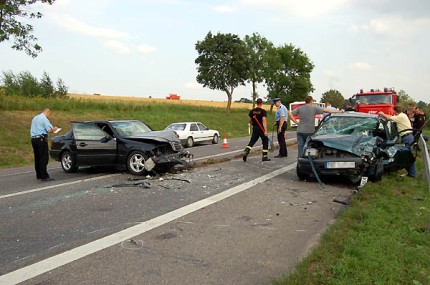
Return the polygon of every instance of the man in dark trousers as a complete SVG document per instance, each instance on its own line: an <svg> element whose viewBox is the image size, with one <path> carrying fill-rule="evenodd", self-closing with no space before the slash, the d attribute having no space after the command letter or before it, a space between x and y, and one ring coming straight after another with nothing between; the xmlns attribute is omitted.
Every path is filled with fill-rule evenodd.
<svg viewBox="0 0 430 285"><path fill-rule="evenodd" d="M280 158L289 156L288 155L287 148L285 140L285 132L287 129L287 120L286 120L289 113L288 109L281 103L281 99L280 98L276 98L272 100L274 104L277 108L277 111L275 115L275 124L277 131L277 136L279 148L279 154L274 157L276 158Z"/></svg>
<svg viewBox="0 0 430 285"><path fill-rule="evenodd" d="M259 138L261 138L263 145L262 157L262 161L271 161L268 157L268 145L267 120L267 112L262 107L263 102L261 98L258 98L256 102L257 103L257 107L251 110L248 115L249 117L249 123L253 126L252 131L252 135L250 140L248 144L243 153L243 161L246 162L248 156L252 148Z"/></svg>
<svg viewBox="0 0 430 285"><path fill-rule="evenodd" d="M41 179L43 181L51 181L55 179L49 177L49 175L47 171L47 167L49 159L48 146L48 133L52 133L57 131L58 127L53 127L48 118L51 113L50 109L46 108L40 114L34 117L31 123L31 127L30 131L32 147L33 147L36 176L37 179Z"/></svg>

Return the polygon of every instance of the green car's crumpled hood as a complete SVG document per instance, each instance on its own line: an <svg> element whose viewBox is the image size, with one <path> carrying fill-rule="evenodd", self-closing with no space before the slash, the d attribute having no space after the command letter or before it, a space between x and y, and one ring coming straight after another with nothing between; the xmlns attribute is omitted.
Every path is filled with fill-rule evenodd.
<svg viewBox="0 0 430 285"><path fill-rule="evenodd" d="M366 136L349 135L341 134L326 134L324 135L311 136L311 141L318 142L322 143L325 146L331 148L340 150L354 154L360 156L365 153L372 152L376 144L376 137Z"/></svg>

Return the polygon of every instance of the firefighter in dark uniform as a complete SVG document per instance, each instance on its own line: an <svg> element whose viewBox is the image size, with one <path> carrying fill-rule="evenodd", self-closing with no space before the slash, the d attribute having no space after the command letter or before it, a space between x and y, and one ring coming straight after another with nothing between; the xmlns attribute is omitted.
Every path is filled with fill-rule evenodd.
<svg viewBox="0 0 430 285"><path fill-rule="evenodd" d="M263 146L262 157L262 161L271 161L268 157L268 146L269 142L267 130L267 114L266 110L262 108L263 101L259 97L256 102L257 103L257 107L251 110L248 115L249 117L249 122L252 126L252 133L251 138L248 144L243 153L243 161L246 162L248 156L252 148L259 138L261 138Z"/></svg>

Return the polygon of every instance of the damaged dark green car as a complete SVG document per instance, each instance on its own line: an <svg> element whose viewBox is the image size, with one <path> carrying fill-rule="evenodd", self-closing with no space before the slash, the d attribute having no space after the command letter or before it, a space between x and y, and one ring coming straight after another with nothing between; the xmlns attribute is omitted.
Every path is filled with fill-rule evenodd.
<svg viewBox="0 0 430 285"><path fill-rule="evenodd" d="M381 180L384 172L397 170L405 168L414 163L415 157L409 148L403 144L397 142L398 136L391 122L388 122L383 118L376 115L356 112L335 113L325 117L312 136L307 139L302 152L298 157L297 168L297 175L302 181L316 176L343 176L353 183L358 183L365 177L372 182Z"/></svg>

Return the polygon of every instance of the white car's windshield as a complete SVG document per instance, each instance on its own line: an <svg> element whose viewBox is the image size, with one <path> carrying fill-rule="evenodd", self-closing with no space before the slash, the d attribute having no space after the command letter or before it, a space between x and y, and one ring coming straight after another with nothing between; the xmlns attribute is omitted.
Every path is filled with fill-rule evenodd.
<svg viewBox="0 0 430 285"><path fill-rule="evenodd" d="M167 127L167 128L172 130L181 131L185 130L186 124L172 124Z"/></svg>

